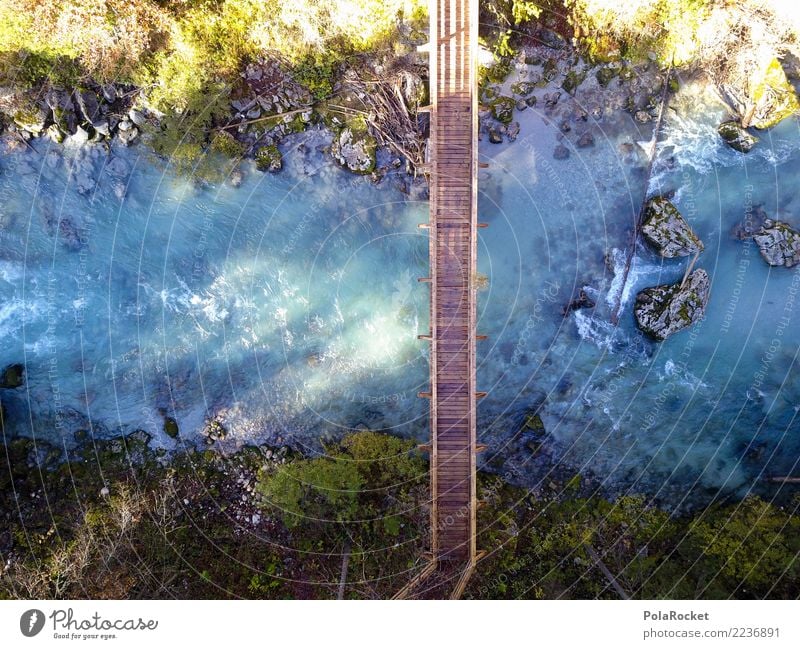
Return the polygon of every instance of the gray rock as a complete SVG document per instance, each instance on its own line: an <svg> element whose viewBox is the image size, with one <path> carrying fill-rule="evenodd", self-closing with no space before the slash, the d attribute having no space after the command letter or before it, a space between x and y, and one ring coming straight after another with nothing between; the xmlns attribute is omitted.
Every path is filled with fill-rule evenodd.
<svg viewBox="0 0 800 649"><path fill-rule="evenodd" d="M132 126L129 128L124 130L120 128L117 133L117 136L123 145L128 146L134 142L138 136L139 132L137 128Z"/></svg>
<svg viewBox="0 0 800 649"><path fill-rule="evenodd" d="M249 119L258 119L261 115L261 110L259 106L255 106L246 112L246 117Z"/></svg>
<svg viewBox="0 0 800 649"><path fill-rule="evenodd" d="M759 232L752 237L758 246L762 256L770 266L779 266L792 267L800 263L800 233L784 222L767 219Z"/></svg>
<svg viewBox="0 0 800 649"><path fill-rule="evenodd" d="M509 141L515 141L518 136L520 132L520 126L519 122L513 121L506 129L506 134Z"/></svg>
<svg viewBox="0 0 800 649"><path fill-rule="evenodd" d="M732 120L721 123L718 128L718 133L726 143L732 148L743 153L748 153L755 145L760 138L751 134L739 124Z"/></svg>
<svg viewBox="0 0 800 649"><path fill-rule="evenodd" d="M669 258L689 256L704 249L704 245L674 205L666 198L662 196L657 196L648 201L645 208L642 229L642 233L645 239L662 257Z"/></svg>
<svg viewBox="0 0 800 649"><path fill-rule="evenodd" d="M104 137L109 137L111 134L111 130L108 121L102 120L94 123L93 122L93 126L97 134L98 134Z"/></svg>
<svg viewBox="0 0 800 649"><path fill-rule="evenodd" d="M576 143L577 148L585 148L594 146L595 142L593 135L590 131L584 131L579 137Z"/></svg>
<svg viewBox="0 0 800 649"><path fill-rule="evenodd" d="M702 319L708 302L710 289L710 280L705 270L697 269L688 278L682 289L680 283L661 285L645 289L637 294L634 310L635 318L640 329L649 336L660 341Z"/></svg>
<svg viewBox="0 0 800 649"><path fill-rule="evenodd" d="M101 91L104 99L109 103L113 103L118 97L116 89L113 84L106 84L101 87Z"/></svg>
<svg viewBox="0 0 800 649"><path fill-rule="evenodd" d="M488 132L488 136L489 142L494 144L498 144L503 142L502 134L500 132L497 128L491 127Z"/></svg>
<svg viewBox="0 0 800 649"><path fill-rule="evenodd" d="M553 158L557 160L563 160L569 158L570 152L568 148L562 144L557 144L553 152Z"/></svg>
<svg viewBox="0 0 800 649"><path fill-rule="evenodd" d="M637 122L646 123L652 121L652 117L649 112L643 110L635 111L634 118Z"/></svg>
<svg viewBox="0 0 800 649"><path fill-rule="evenodd" d="M144 127L147 121L145 115L141 112L135 109L131 109L128 114L129 120L135 125L140 128Z"/></svg>
<svg viewBox="0 0 800 649"><path fill-rule="evenodd" d="M249 97L245 98L238 99L231 101L231 106L238 112L245 112L251 108L256 104L256 98ZM277 98L275 98L275 103L277 103Z"/></svg>
<svg viewBox="0 0 800 649"><path fill-rule="evenodd" d="M375 168L376 158L375 160L376 141L365 131L355 131L349 127L345 127L333 141L331 147L331 154L340 165L352 171L359 173L370 173Z"/></svg>
<svg viewBox="0 0 800 649"><path fill-rule="evenodd" d="M97 97L95 93L89 90L76 90L73 96L79 112L83 120L90 123L96 119L99 115L99 106Z"/></svg>
<svg viewBox="0 0 800 649"><path fill-rule="evenodd" d="M527 102L523 99L519 99L516 103L516 109L519 111L524 111L528 106Z"/></svg>
<svg viewBox="0 0 800 649"><path fill-rule="evenodd" d="M130 130L134 128L132 121L128 119L124 119L119 122L118 127L118 131L126 131Z"/></svg>

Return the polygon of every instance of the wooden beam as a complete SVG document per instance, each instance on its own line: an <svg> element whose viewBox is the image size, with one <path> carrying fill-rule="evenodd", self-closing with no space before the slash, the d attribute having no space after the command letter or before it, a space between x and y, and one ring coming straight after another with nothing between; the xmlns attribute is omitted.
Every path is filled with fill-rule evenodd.
<svg viewBox="0 0 800 649"><path fill-rule="evenodd" d="M476 399L480 399L486 397L488 393L484 391L477 391L479 392L475 392L475 397Z"/></svg>
<svg viewBox="0 0 800 649"><path fill-rule="evenodd" d="M419 334L417 337L418 340L431 341L432 341L432 336L429 334Z"/></svg>
<svg viewBox="0 0 800 649"><path fill-rule="evenodd" d="M477 225L477 227L481 229L488 228L489 226L489 224L484 222L479 222Z"/></svg>
<svg viewBox="0 0 800 649"><path fill-rule="evenodd" d="M476 340L479 341L487 340L487 335L482 335L478 334L477 336L476 334Z"/></svg>
<svg viewBox="0 0 800 649"><path fill-rule="evenodd" d="M430 223L419 223L417 227L421 229L430 229Z"/></svg>
<svg viewBox="0 0 800 649"><path fill-rule="evenodd" d="M419 444L417 447L418 450L422 452L429 453L431 452L432 448L431 444L427 443L423 444Z"/></svg>
<svg viewBox="0 0 800 649"><path fill-rule="evenodd" d="M420 398L428 399L432 398L432 396L431 392L424 392L420 391L422 392L418 392L417 396Z"/></svg>
<svg viewBox="0 0 800 649"><path fill-rule="evenodd" d="M476 445L475 450L476 453L480 453L486 451L488 447L486 444L480 443Z"/></svg>
<svg viewBox="0 0 800 649"><path fill-rule="evenodd" d="M420 277L419 279L418 277L418 282L423 283L430 283L432 282L432 278L428 277Z"/></svg>

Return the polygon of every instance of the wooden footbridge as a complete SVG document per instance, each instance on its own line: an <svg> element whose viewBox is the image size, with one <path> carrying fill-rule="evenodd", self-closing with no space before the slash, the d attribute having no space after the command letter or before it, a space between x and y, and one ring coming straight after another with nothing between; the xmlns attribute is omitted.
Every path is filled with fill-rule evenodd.
<svg viewBox="0 0 800 649"><path fill-rule="evenodd" d="M419 280L430 284L430 333L419 336L430 343L430 391L419 395L430 399L431 441L426 447L430 454L431 506L431 546L428 563L396 597L401 598L459 598L479 558L476 548L476 453L481 450L476 442L476 400L484 395L476 390L476 336L477 176L477 38L478 0L430 0L430 40L426 48L430 57L430 127L429 158L425 168L430 184L430 222L424 225L430 233L430 276Z"/></svg>

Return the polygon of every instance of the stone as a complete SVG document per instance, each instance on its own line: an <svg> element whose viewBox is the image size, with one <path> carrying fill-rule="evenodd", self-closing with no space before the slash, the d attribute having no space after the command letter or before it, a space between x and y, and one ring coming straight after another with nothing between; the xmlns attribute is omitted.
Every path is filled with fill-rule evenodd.
<svg viewBox="0 0 800 649"><path fill-rule="evenodd" d="M779 266L792 267L800 263L800 232L793 229L787 223L766 219L760 231L752 237L758 246L762 256L770 266Z"/></svg>
<svg viewBox="0 0 800 649"><path fill-rule="evenodd" d="M531 96L526 98L525 103L526 103L528 107L532 107L536 106L537 102L537 97L534 95Z"/></svg>
<svg viewBox="0 0 800 649"><path fill-rule="evenodd" d="M334 159L343 167L351 171L362 174L370 173L374 170L376 162L375 155L377 144L375 140L368 132L365 125L356 127L348 126L342 129L338 135L333 140L330 151Z"/></svg>
<svg viewBox="0 0 800 649"><path fill-rule="evenodd" d="M249 119L258 119L261 115L261 110L259 106L255 106L246 112L246 117Z"/></svg>
<svg viewBox="0 0 800 649"><path fill-rule="evenodd" d="M118 125L118 131L127 131L133 129L134 125L132 121L128 119L122 119Z"/></svg>
<svg viewBox="0 0 800 649"><path fill-rule="evenodd" d="M120 141L123 145L128 146L134 142L139 135L138 129L132 126L130 128L124 129L121 128L117 131L117 136ZM121 127L122 123L121 122L120 127Z"/></svg>
<svg viewBox="0 0 800 649"><path fill-rule="evenodd" d="M718 128L718 133L728 146L742 153L748 153L760 139L756 136L751 134L738 123L736 121L730 120L720 124Z"/></svg>
<svg viewBox="0 0 800 649"><path fill-rule="evenodd" d="M645 110L639 110L634 113L634 118L637 122L644 123L648 123L653 119L649 112Z"/></svg>
<svg viewBox="0 0 800 649"><path fill-rule="evenodd" d="M282 156L280 150L274 145L269 145L259 149L255 157L256 168L261 171L276 172L282 170Z"/></svg>
<svg viewBox="0 0 800 649"><path fill-rule="evenodd" d="M578 293L567 306L562 309L562 315L566 315L571 311L583 309L590 309L595 307L595 301L591 299L584 289L582 287Z"/></svg>
<svg viewBox="0 0 800 649"><path fill-rule="evenodd" d="M506 135L509 141L515 141L518 136L520 132L520 126L519 122L513 121L506 129Z"/></svg>
<svg viewBox="0 0 800 649"><path fill-rule="evenodd" d="M490 102L489 106L493 118L504 124L509 124L513 118L513 111L516 104L515 100L513 98L506 96L500 96Z"/></svg>
<svg viewBox="0 0 800 649"><path fill-rule="evenodd" d="M502 135L498 128L490 127L488 132L488 136L489 142L495 144L499 144L503 142Z"/></svg>
<svg viewBox="0 0 800 649"><path fill-rule="evenodd" d="M147 121L145 116L142 112L135 109L131 109L128 114L128 119L135 125L140 128L144 127Z"/></svg>
<svg viewBox="0 0 800 649"><path fill-rule="evenodd" d="M521 99L516 102L515 106L518 111L523 111L527 109L528 105L526 101L522 99Z"/></svg>
<svg viewBox="0 0 800 649"><path fill-rule="evenodd" d="M24 385L25 375L25 365L17 363L9 365L4 368L0 377L0 388L11 389L15 389Z"/></svg>
<svg viewBox="0 0 800 649"><path fill-rule="evenodd" d="M246 98L242 98L231 101L231 106L238 112L245 112L252 108L256 104L256 99L251 97ZM275 103L277 104L279 100L277 97L273 97Z"/></svg>
<svg viewBox="0 0 800 649"><path fill-rule="evenodd" d="M56 143L61 143L65 140L65 135L63 131L55 124L51 124L47 129L46 133L51 140Z"/></svg>
<svg viewBox="0 0 800 649"><path fill-rule="evenodd" d="M177 421L172 417L165 416L164 419L163 429L165 434L174 439L177 439L179 435L179 427Z"/></svg>
<svg viewBox="0 0 800 649"><path fill-rule="evenodd" d="M666 197L658 196L649 199L645 207L641 231L645 239L662 257L669 258L690 256L704 249L704 245L677 209Z"/></svg>
<svg viewBox="0 0 800 649"><path fill-rule="evenodd" d="M648 288L638 293L635 303L634 312L637 324L642 331L653 339L661 341L702 319L709 299L710 283L708 275L704 269L696 269L687 279L683 288L680 282Z"/></svg>
<svg viewBox="0 0 800 649"><path fill-rule="evenodd" d="M116 89L113 84L106 84L101 87L101 92L105 101L109 103L113 103L118 97Z"/></svg>
<svg viewBox="0 0 800 649"><path fill-rule="evenodd" d="M15 124L22 130L38 137L45 129L45 125L48 115L46 111L38 106L32 106L27 108L18 110L14 115L13 119Z"/></svg>
<svg viewBox="0 0 800 649"><path fill-rule="evenodd" d="M609 66L604 66L597 70L596 74L596 78L600 86L607 87L610 82L616 77L618 76L619 72L617 68Z"/></svg>
<svg viewBox="0 0 800 649"><path fill-rule="evenodd" d="M595 143L594 137L590 131L584 131L579 137L576 143L577 148L584 148L593 147Z"/></svg>
<svg viewBox="0 0 800 649"><path fill-rule="evenodd" d="M221 422L215 420L211 420L206 423L204 431L204 435L206 439L211 441L211 442L223 440L227 437L228 432Z"/></svg>
<svg viewBox="0 0 800 649"><path fill-rule="evenodd" d="M557 160L564 160L570 157L570 152L568 148L562 144L558 144L554 149L553 158Z"/></svg>
<svg viewBox="0 0 800 649"><path fill-rule="evenodd" d="M75 104L83 121L91 123L100 115L97 95L90 90L84 89L77 89L73 95Z"/></svg>
<svg viewBox="0 0 800 649"><path fill-rule="evenodd" d="M110 137L111 131L108 121L103 120L93 123L93 126L97 134L101 135L104 137Z"/></svg>
<svg viewBox="0 0 800 649"><path fill-rule="evenodd" d="M746 125L761 129L770 128L797 111L800 107L794 88L788 80L780 62L774 57L765 68L760 77L754 84L751 96L752 104L752 115Z"/></svg>
<svg viewBox="0 0 800 649"><path fill-rule="evenodd" d="M584 80L586 76L586 72L584 71L570 70L566 75L561 87L569 94L574 95L577 89Z"/></svg>
<svg viewBox="0 0 800 649"><path fill-rule="evenodd" d="M522 81L511 84L511 90L513 94L523 97L527 97L533 92L534 92L537 86L536 82L526 81Z"/></svg>

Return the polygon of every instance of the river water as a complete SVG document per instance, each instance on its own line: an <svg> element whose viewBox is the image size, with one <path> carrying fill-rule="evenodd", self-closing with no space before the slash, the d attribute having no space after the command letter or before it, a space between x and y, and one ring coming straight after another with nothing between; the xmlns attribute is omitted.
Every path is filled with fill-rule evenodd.
<svg viewBox="0 0 800 649"><path fill-rule="evenodd" d="M428 288L416 279L427 274L426 201L409 199L391 174L378 185L338 170L320 150L327 136L317 131L297 137L284 152L286 167L279 175L261 174L245 163L243 182L199 186L152 159L144 146L122 149L60 147L35 140L36 151L16 148L1 157L0 364L26 363L26 386L2 392L7 433L41 437L71 447L76 429L100 437L143 428L166 448L200 441L204 422L215 416L228 428L227 445L259 441L317 448L319 441L359 427L427 439L427 402L415 398L427 385L427 347L415 337L428 329ZM546 481L552 470L583 473L611 492L646 492L675 507L764 488L761 477L795 472L800 443L798 350L800 343L799 271L767 267L754 244L735 240L730 230L756 207L800 227L800 136L796 119L784 120L747 157L725 147L714 132L725 110L699 86L687 85L673 103L657 151L649 193L669 193L706 245L698 263L713 279L706 320L658 345L637 334L631 308L637 289L682 278L687 260L662 260L639 245L625 287L621 280L631 231L645 190L646 146L651 126L637 124L626 113L591 124L596 144L578 150L568 135L569 159L552 159L560 128L544 110L520 112L521 135L514 144L481 144L481 212L480 267L490 281L480 295L480 311L479 388L490 393L479 405L479 436L491 446L483 459L489 467L525 484ZM562 309L583 286L597 306L562 315ZM538 410L548 435L536 437L522 426L526 414ZM162 431L165 414L178 420L182 438L175 442ZM611 322L618 301L619 324Z"/></svg>

